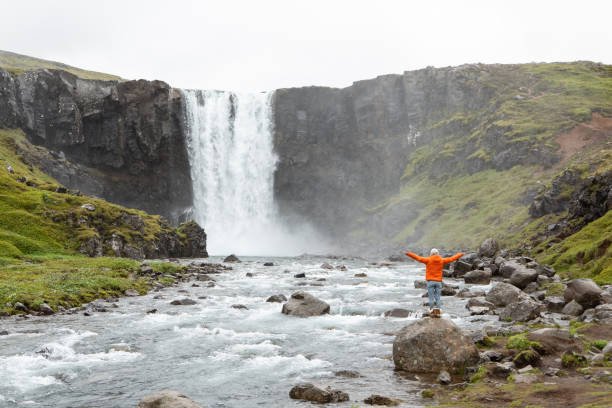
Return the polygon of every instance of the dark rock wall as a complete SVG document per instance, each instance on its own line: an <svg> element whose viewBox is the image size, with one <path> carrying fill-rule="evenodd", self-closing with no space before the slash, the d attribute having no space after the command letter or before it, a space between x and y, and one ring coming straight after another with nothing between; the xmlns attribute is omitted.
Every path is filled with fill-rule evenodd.
<svg viewBox="0 0 612 408"><path fill-rule="evenodd" d="M274 100L275 124L275 147L280 159L275 178L275 193L283 213L300 216L312 221L323 230L340 237L349 230L357 217L363 216L365 209L398 192L401 178L412 150L439 136L437 129L425 129L426 125L457 112L466 112L481 109L489 103L495 92L482 81L486 74L470 65L465 67L436 69L430 68L356 82L352 86L342 89L316 87L281 89L276 91Z"/></svg>
<svg viewBox="0 0 612 408"><path fill-rule="evenodd" d="M0 69L0 127L12 128L21 127L32 142L45 147L53 153L55 160L40 163L41 167L68 187L130 207L142 209L150 213L163 215L176 222L185 209L192 205L192 194L188 158L182 128L182 110L180 94L164 82L139 80L122 82L85 80L63 71L41 70L13 76Z"/></svg>

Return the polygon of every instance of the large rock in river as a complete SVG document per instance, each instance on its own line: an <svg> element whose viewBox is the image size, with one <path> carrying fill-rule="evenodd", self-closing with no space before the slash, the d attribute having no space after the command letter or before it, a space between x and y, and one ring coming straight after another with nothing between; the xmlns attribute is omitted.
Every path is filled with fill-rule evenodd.
<svg viewBox="0 0 612 408"><path fill-rule="evenodd" d="M461 329L449 320L445 319L424 318L409 325L400 330L393 343L393 358L396 369L410 372L437 373L444 369L453 373L461 372L464 368L477 364L479 360L479 352L469 336L464 333Z"/></svg>
<svg viewBox="0 0 612 408"><path fill-rule="evenodd" d="M164 390L157 393L146 396L141 400L137 406L137 408L204 408L197 404L192 400L176 391L170 390Z"/></svg>
<svg viewBox="0 0 612 408"><path fill-rule="evenodd" d="M288 302L284 303L282 309L282 313L285 314L303 317L323 315L329 313L330 309L330 305L323 301L303 291L299 291L292 294Z"/></svg>
<svg viewBox="0 0 612 408"><path fill-rule="evenodd" d="M520 289L513 285L501 282L493 287L486 295L486 300L492 303L497 306L505 306L509 304L528 297Z"/></svg>

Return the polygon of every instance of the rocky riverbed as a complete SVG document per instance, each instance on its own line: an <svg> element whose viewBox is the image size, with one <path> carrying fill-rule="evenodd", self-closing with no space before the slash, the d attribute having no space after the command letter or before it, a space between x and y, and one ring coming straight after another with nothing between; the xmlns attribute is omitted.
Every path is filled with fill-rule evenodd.
<svg viewBox="0 0 612 408"><path fill-rule="evenodd" d="M560 378L559 373L586 375L576 371L592 363L605 366L605 340L610 328L609 290L584 281L564 282L549 269L523 257L513 258L485 245L478 253L468 254L445 275L443 318L444 327L426 322L422 266L401 260L376 262L357 258L319 257L226 259L225 268L210 265L224 262L224 258L184 261L194 266L191 278L169 287L159 287L145 296L100 300L79 309L52 316L13 317L0 320L0 405L10 407L30 406L57 407L134 407L147 395L166 389L175 389L204 407L295 406L309 404L298 397L347 406L380 400L409 407L431 405L431 394L442 401L460 398L452 394L472 382L495 388L514 379L545 382ZM416 359L430 347L444 349L444 336L432 336L431 342L410 338L416 331L404 327L417 323L423 333L460 330L467 348L478 345L480 354L469 351L464 370L441 372L427 364L412 373L400 372L393 343L420 344ZM597 321L597 349L584 355L581 337L574 329L568 350L545 350L547 337L522 338L520 333L548 325L569 336L570 321L577 313L579 321ZM597 370L597 381L610 379L604 368ZM470 395L470 386L462 395Z"/></svg>

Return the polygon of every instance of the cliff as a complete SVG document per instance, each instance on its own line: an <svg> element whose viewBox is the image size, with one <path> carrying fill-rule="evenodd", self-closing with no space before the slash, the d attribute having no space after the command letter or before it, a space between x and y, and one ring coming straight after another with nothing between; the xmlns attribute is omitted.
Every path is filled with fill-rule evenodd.
<svg viewBox="0 0 612 408"><path fill-rule="evenodd" d="M39 158L38 166L66 186L119 204L144 210L150 213L163 215L177 223L181 215L193 203L187 156L182 129L182 107L179 93L162 81L109 81L84 79L63 70L44 69L13 74L0 69L0 128L21 128L32 143L46 147L52 154Z"/></svg>

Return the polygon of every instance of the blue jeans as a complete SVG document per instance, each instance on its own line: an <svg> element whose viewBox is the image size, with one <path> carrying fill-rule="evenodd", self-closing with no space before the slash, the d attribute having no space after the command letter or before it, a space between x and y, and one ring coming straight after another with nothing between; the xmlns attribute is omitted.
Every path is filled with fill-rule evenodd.
<svg viewBox="0 0 612 408"><path fill-rule="evenodd" d="M435 303L435 307L441 307L442 304L441 299L441 295L442 283L437 281L427 281L427 288L429 300L429 308L433 308Z"/></svg>

